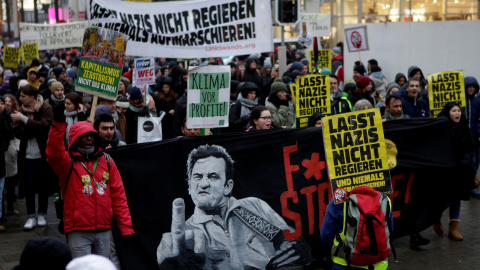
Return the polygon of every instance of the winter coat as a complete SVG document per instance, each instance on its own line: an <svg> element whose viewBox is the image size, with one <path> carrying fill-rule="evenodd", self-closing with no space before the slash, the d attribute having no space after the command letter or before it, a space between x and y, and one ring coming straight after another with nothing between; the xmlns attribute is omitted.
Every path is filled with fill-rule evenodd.
<svg viewBox="0 0 480 270"><path fill-rule="evenodd" d="M254 59L250 58L246 60L246 65L245 63L246 68L243 72L239 74L239 78L237 78L238 81L243 82L252 82L256 84L259 89L262 89L263 87L262 77L259 70L255 68L256 69L250 69L250 65Z"/></svg>
<svg viewBox="0 0 480 270"><path fill-rule="evenodd" d="M373 82L375 86L376 91L384 98L386 97L386 90L388 83L388 82L381 71L377 71L379 72L373 72L369 77Z"/></svg>
<svg viewBox="0 0 480 270"><path fill-rule="evenodd" d="M32 72L36 72L38 74L35 68L30 68L27 72L27 76L28 80L27 78L28 83L37 87L38 90L39 88L41 84L41 83L38 79L37 77L37 80L33 81L30 80L30 73Z"/></svg>
<svg viewBox="0 0 480 270"><path fill-rule="evenodd" d="M475 143L477 145L480 135L480 100L475 97L479 91L479 84L474 77L465 77L464 80L465 91L466 101L466 108L465 115L467 119L467 124L470 130L470 132ZM469 85L475 86L475 91L472 96L467 94L466 90Z"/></svg>
<svg viewBox="0 0 480 270"><path fill-rule="evenodd" d="M246 130L249 126L249 113L242 116L242 110L250 112L258 103L258 97L253 101L248 100L240 96L232 105L230 109L229 119L229 123L230 131L235 132L241 132Z"/></svg>
<svg viewBox="0 0 480 270"><path fill-rule="evenodd" d="M114 212L119 229L123 236L133 234L131 218L121 177L119 172L113 160L105 158L103 151L100 147L100 138L89 122L83 121L74 124L70 129L69 140L69 151L66 151L63 142L67 124L54 122L49 134L46 153L48 161L60 179L60 186L64 200L64 227L65 233L73 231L110 230ZM94 133L95 152L87 157L78 152L77 147L79 138L86 133ZM71 165L73 161L73 169L67 184L67 178ZM93 176L83 167L82 163L95 175ZM96 170L92 169L97 160ZM107 162L111 162L109 170Z"/></svg>
<svg viewBox="0 0 480 270"><path fill-rule="evenodd" d="M286 101L281 101L275 93L271 93L266 104L266 108L270 111L272 120L271 119L271 124L275 127L280 128L284 126L287 128L295 128L296 124L295 110L295 106L291 99L288 95ZM284 104L289 104L287 105Z"/></svg>
<svg viewBox="0 0 480 270"><path fill-rule="evenodd" d="M331 102L331 115L333 115L343 113L347 113L353 111L353 102L351 102L348 98L348 94L341 91L337 89L334 93L333 95L333 99Z"/></svg>
<svg viewBox="0 0 480 270"><path fill-rule="evenodd" d="M428 103L424 98L419 95L417 97L415 101L412 97L409 97L407 91L405 90L401 90L393 94L395 94L400 97L402 101L403 110L404 114L408 115L410 117L429 117L429 107Z"/></svg>
<svg viewBox="0 0 480 270"><path fill-rule="evenodd" d="M11 140L11 132L9 131L6 119L3 115L3 112L0 112L0 178L6 177L5 154L8 149L10 140Z"/></svg>

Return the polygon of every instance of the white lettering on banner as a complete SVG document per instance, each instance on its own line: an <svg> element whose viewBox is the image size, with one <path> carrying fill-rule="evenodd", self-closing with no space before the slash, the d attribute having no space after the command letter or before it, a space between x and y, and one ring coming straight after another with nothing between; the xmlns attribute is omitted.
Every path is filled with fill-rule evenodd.
<svg viewBox="0 0 480 270"><path fill-rule="evenodd" d="M37 43L39 51L40 50L59 49L69 47L81 47L85 30L88 26L88 21L79 22L51 25L20 23L20 37L22 44Z"/></svg>
<svg viewBox="0 0 480 270"><path fill-rule="evenodd" d="M158 57L197 57L218 56L216 50L210 50L206 48L216 45L221 45L226 54L246 54L273 51L273 40L265 37L271 37L272 26L270 0L231 0L227 2L223 0L201 0L147 3L114 2L103 0L89 0L87 11L91 24L121 32L131 37L126 49L126 55L146 55Z"/></svg>

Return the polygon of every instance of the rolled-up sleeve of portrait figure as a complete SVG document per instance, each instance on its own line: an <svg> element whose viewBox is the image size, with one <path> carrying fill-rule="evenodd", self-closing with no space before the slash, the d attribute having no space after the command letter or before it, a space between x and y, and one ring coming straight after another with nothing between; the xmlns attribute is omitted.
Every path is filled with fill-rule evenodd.
<svg viewBox="0 0 480 270"><path fill-rule="evenodd" d="M187 170L189 193L195 206L193 215L185 221L185 204L182 198L175 199L172 206L172 224L170 233L164 233L157 250L157 259L161 269L274 269L309 264L313 259L310 248L303 238L289 241L284 238L284 230L294 231L285 222L267 203L260 199L251 197L241 199L237 199L232 196L232 191L234 187L234 162L230 156L223 147L215 145L202 145L190 152L187 163Z"/></svg>

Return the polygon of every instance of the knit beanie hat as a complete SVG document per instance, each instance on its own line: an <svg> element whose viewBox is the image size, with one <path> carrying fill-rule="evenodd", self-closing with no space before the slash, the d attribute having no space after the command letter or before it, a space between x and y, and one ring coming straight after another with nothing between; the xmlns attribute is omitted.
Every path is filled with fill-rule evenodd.
<svg viewBox="0 0 480 270"><path fill-rule="evenodd" d="M255 91L256 95L257 93L257 96L260 90L256 84L251 82L243 82L239 83L237 90L238 91L241 93L243 98L247 98L248 93L252 91Z"/></svg>
<svg viewBox="0 0 480 270"><path fill-rule="evenodd" d="M379 66L375 65L371 65L370 69L372 73L374 72L378 72L382 70Z"/></svg>
<svg viewBox="0 0 480 270"><path fill-rule="evenodd" d="M362 65L358 65L354 67L354 71L355 71L363 75L364 73L365 75L366 70L364 66Z"/></svg>
<svg viewBox="0 0 480 270"><path fill-rule="evenodd" d="M357 86L353 78L350 78L346 80L345 83L343 91L346 92L350 91L354 92L355 91Z"/></svg>
<svg viewBox="0 0 480 270"><path fill-rule="evenodd" d="M363 89L372 81L369 77L365 76L362 76L358 79L357 79L356 83L358 87L358 88Z"/></svg>
<svg viewBox="0 0 480 270"><path fill-rule="evenodd" d="M331 73L330 69L326 68L322 68L321 70L321 74L331 74Z"/></svg>
<svg viewBox="0 0 480 270"><path fill-rule="evenodd" d="M17 269L50 269L54 270L65 269L66 265L72 260L72 255L70 249L67 244L57 238L47 237L43 237L39 238L33 238L28 241L21 255L19 264Z"/></svg>
<svg viewBox="0 0 480 270"><path fill-rule="evenodd" d="M121 97L119 97L116 102L116 106L120 108L128 108L129 106L129 102L127 97L123 96Z"/></svg>
<svg viewBox="0 0 480 270"><path fill-rule="evenodd" d="M76 75L74 70L73 69L69 69L68 68L67 73L71 78L72 76L73 81L74 80L76 79Z"/></svg>
<svg viewBox="0 0 480 270"><path fill-rule="evenodd" d="M56 78L58 79L58 78L63 71L64 71L64 68L62 67L55 67L51 70L54 72Z"/></svg>
<svg viewBox="0 0 480 270"><path fill-rule="evenodd" d="M337 47L334 47L331 51L332 56L334 57L340 54L341 54L341 49Z"/></svg>
<svg viewBox="0 0 480 270"><path fill-rule="evenodd" d="M292 71L296 70L301 72L303 70L303 66L304 66L301 62L296 62L292 63L290 70L290 71L294 72Z"/></svg>
<svg viewBox="0 0 480 270"><path fill-rule="evenodd" d="M136 99L140 99L143 98L142 93L142 91L137 87L132 87L130 91L130 99L132 100Z"/></svg>
<svg viewBox="0 0 480 270"><path fill-rule="evenodd" d="M23 79L19 81L18 86L20 88L24 86L29 84L27 80Z"/></svg>
<svg viewBox="0 0 480 270"><path fill-rule="evenodd" d="M282 91L287 91L287 88L285 84L281 79L277 78L276 78L272 84L271 87L271 93L276 93Z"/></svg>
<svg viewBox="0 0 480 270"><path fill-rule="evenodd" d="M393 82L391 83L389 83L387 87L387 95L391 93L389 92L394 88L396 88L401 89L400 85L396 84L398 83Z"/></svg>
<svg viewBox="0 0 480 270"><path fill-rule="evenodd" d="M63 84L57 81L56 81L52 83L51 88L52 93L56 90L60 88L64 88Z"/></svg>

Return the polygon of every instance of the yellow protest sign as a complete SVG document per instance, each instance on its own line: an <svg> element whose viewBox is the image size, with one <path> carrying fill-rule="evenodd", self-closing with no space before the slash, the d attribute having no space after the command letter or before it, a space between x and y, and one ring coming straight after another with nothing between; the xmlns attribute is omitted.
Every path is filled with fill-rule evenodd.
<svg viewBox="0 0 480 270"><path fill-rule="evenodd" d="M319 64L318 67L320 71L323 68L327 68L331 71L331 51L328 49L320 49L318 53L318 62ZM314 52L313 50L309 50L309 73L313 73L314 71L315 65Z"/></svg>
<svg viewBox="0 0 480 270"><path fill-rule="evenodd" d="M4 66L4 68L13 68L15 69L19 67L20 61L21 49L19 48L9 47L5 47L3 58Z"/></svg>
<svg viewBox="0 0 480 270"><path fill-rule="evenodd" d="M428 89L430 110L436 118L446 104L450 102L455 102L459 104L463 109L466 105L466 101L464 88L464 84L463 71L459 70L455 71L452 71L436 73L428 75Z"/></svg>
<svg viewBox="0 0 480 270"><path fill-rule="evenodd" d="M310 116L317 112L320 112L325 115L330 113L331 109L330 90L330 80L328 75L313 74L305 76L297 77L295 89L295 102L296 106L297 128L301 128L308 127L308 121Z"/></svg>
<svg viewBox="0 0 480 270"><path fill-rule="evenodd" d="M32 43L30 44L22 44L22 54L23 60L25 64L29 65L31 64L33 59L39 59L38 46L36 43Z"/></svg>
<svg viewBox="0 0 480 270"><path fill-rule="evenodd" d="M90 44L95 45L96 43L96 37L95 33L91 33L90 36Z"/></svg>
<svg viewBox="0 0 480 270"><path fill-rule="evenodd" d="M122 37L116 37L116 50L121 51L125 49L124 42L124 38Z"/></svg>
<svg viewBox="0 0 480 270"><path fill-rule="evenodd" d="M379 109L375 109L365 110L324 117L322 120L324 144L328 167L328 171L334 197L336 202L342 202L346 197L347 193L358 186L369 186L383 193L392 193L391 181L381 115Z"/></svg>

